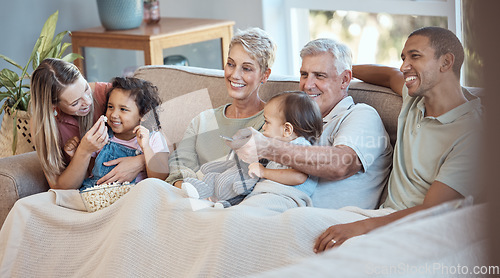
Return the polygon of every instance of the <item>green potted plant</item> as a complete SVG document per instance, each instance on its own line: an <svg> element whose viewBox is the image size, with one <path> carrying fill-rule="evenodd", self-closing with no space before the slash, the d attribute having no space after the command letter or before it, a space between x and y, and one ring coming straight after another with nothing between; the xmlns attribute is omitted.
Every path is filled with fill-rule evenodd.
<svg viewBox="0 0 500 278"><path fill-rule="evenodd" d="M2 130L0 136L9 137L1 142L4 146L7 140L11 143L12 154L16 154L18 142L18 129L24 130L23 132L25 137L30 137L29 132L29 128L23 127L16 127L21 123L17 118L22 114L23 117L29 117L28 113L30 98L30 87L29 82L31 77L31 73L38 67L41 61L47 58L59 58L72 63L76 58L83 58L79 55L74 53L67 54L62 58L63 52L72 44L68 43L61 43L64 37L70 31L64 31L54 36L58 17L58 11L56 11L46 21L36 42L32 52L26 65L22 67L11 59L0 53L0 57L20 70L19 74L7 68L0 70L0 101L5 100L2 109L5 113L2 122ZM12 129L12 133L6 134L5 129ZM29 121L25 120L26 127ZM31 145L32 151L32 143L26 142ZM31 66L31 70L27 69Z"/></svg>

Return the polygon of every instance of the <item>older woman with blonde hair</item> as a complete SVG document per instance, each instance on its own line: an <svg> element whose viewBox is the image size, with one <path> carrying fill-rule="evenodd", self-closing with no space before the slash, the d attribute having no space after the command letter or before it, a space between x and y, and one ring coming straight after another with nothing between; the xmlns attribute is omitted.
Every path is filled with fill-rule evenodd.
<svg viewBox="0 0 500 278"><path fill-rule="evenodd" d="M103 147L108 141L107 127L101 117L105 109L104 105L109 84L101 82L93 83L88 83L83 77L76 66L63 60L50 58L43 60L33 73L31 79L31 111L30 130L41 165L50 187L54 189L75 189L80 187L83 180L87 175L86 167L79 167L83 165L87 165L92 153ZM97 182L102 183L116 181L122 182L132 180L145 166L143 155L135 157L121 159L108 162L109 165L119 164L109 174ZM72 142L79 143L77 148Z"/></svg>
<svg viewBox="0 0 500 278"><path fill-rule="evenodd" d="M204 111L192 120L176 150L171 154L169 162L170 174L166 181L180 188L185 177L197 178L196 173L205 162L220 160L226 157L230 149L219 136L232 137L240 128L252 127L259 131L264 124L263 111L265 103L259 96L259 90L262 85L267 82L275 56L276 46L267 33L257 27L244 30L236 32L230 43L227 63L224 67L224 77L228 95L233 99L232 103L225 104L217 108Z"/></svg>

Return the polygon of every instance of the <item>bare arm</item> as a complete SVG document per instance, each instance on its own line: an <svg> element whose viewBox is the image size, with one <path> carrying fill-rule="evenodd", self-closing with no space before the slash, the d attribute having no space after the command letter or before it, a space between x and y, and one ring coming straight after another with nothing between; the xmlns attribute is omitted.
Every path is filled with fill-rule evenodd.
<svg viewBox="0 0 500 278"><path fill-rule="evenodd" d="M404 85L404 79L403 74L400 70L396 68L378 65L370 64L364 65L353 65L353 77L354 77L368 83L386 87L391 89L398 94L402 96L402 89Z"/></svg>
<svg viewBox="0 0 500 278"><path fill-rule="evenodd" d="M262 157L291 167L301 172L331 180L342 180L355 174L362 169L362 164L354 151L349 147L341 145L339 146L301 146L283 142L275 139L271 139L273 147L262 149Z"/></svg>
<svg viewBox="0 0 500 278"><path fill-rule="evenodd" d="M49 186L53 189L78 189L87 175L87 171L91 158L92 153L102 148L108 142L107 128L105 125L103 120L98 120L94 125L84 136L81 140L69 164L64 170L56 179L55 183L49 181Z"/></svg>
<svg viewBox="0 0 500 278"><path fill-rule="evenodd" d="M296 170L292 168L288 169L271 169L265 168L262 164L258 163L253 163L249 165L249 175L253 177L256 176L260 178L264 178L283 184L292 186L297 185L304 183L307 179L308 175L302 172Z"/></svg>
<svg viewBox="0 0 500 278"><path fill-rule="evenodd" d="M145 152L146 166L147 176L151 178L156 178L164 180L168 177L169 169L168 163L169 153L163 152L157 153L153 153Z"/></svg>
<svg viewBox="0 0 500 278"><path fill-rule="evenodd" d="M308 179L308 175L304 173L291 168L289 169L268 169L266 167L263 173L263 178L265 178L282 184L294 186L295 185L299 185L303 183Z"/></svg>
<svg viewBox="0 0 500 278"><path fill-rule="evenodd" d="M227 142L228 145L235 150L240 158L248 163L256 162L260 158L265 158L291 167L301 172L331 180L341 180L353 175L362 169L362 165L354 150L349 147L341 145L337 146L307 146L297 145L266 137L254 129L250 128L246 128L239 131L233 136L234 142Z"/></svg>
<svg viewBox="0 0 500 278"><path fill-rule="evenodd" d="M136 134L138 142L142 149L144 153L145 162L147 175L150 178L157 178L163 180L167 178L169 171L168 160L169 156L168 152L156 152L151 148L150 141L150 135L148 130L144 127L139 125L133 130Z"/></svg>
<svg viewBox="0 0 500 278"><path fill-rule="evenodd" d="M422 204L410 208L395 212L386 216L370 218L352 223L335 225L330 227L322 234L317 238L314 248L314 252L322 252L333 247L340 245L348 239L352 237L368 233L374 229L391 223L408 215L452 200L463 198L461 194L445 184L435 180L429 189ZM332 243L332 239L336 241L336 243Z"/></svg>
<svg viewBox="0 0 500 278"><path fill-rule="evenodd" d="M91 153L86 152L79 148L78 148L75 153L72 159L66 168L56 179L55 183L53 183L47 178L49 185L51 189L77 189L81 187L83 180L87 177L88 171L88 166L90 162L91 158ZM87 167L82 167L82 165L87 165Z"/></svg>

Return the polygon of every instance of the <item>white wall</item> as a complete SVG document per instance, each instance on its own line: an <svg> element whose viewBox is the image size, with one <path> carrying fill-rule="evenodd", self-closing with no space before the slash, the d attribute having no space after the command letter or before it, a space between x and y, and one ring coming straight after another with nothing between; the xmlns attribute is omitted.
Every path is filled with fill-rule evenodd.
<svg viewBox="0 0 500 278"><path fill-rule="evenodd" d="M59 10L59 18L56 30L56 33L66 30L76 30L95 26L100 24L97 12L97 6L95 1L63 0L51 0L47 1L31 0L19 0L17 1L3 1L0 5L0 53L7 56L23 66L27 61L35 43L39 35L44 22L49 16L57 10ZM13 69L15 68L2 60L0 62L0 69L7 67ZM69 37L65 37L65 41L70 42Z"/></svg>
<svg viewBox="0 0 500 278"><path fill-rule="evenodd" d="M12 59L23 67L27 61L45 20L58 9L59 17L56 33L66 30L76 30L93 27L100 25L96 1L86 0L26 0L6 1L2 0L0 7L0 53ZM224 19L236 21L235 29L242 29L252 26L262 27L262 9L261 0L248 1L244 0L160 0L161 16ZM99 49L90 47L86 52L89 75L89 81L107 81L110 77L122 74L122 68L139 63L144 63L142 53L138 51ZM209 43L199 46L189 46L183 49L166 50L165 55L176 53L191 53L195 51L211 51L215 46ZM7 68L15 70L13 66L1 60L0 69ZM201 54L194 58L200 60L208 55ZM221 61L216 56L212 60ZM70 38L66 37L65 41L70 42ZM201 63L205 61L197 61Z"/></svg>
<svg viewBox="0 0 500 278"><path fill-rule="evenodd" d="M261 1L268 1L266 0L185 0L181 1L175 0L160 0L160 8L162 16L175 17L187 17L202 18L221 19L232 20L236 22L235 29L238 28L242 29L250 27L262 27L262 5Z"/></svg>

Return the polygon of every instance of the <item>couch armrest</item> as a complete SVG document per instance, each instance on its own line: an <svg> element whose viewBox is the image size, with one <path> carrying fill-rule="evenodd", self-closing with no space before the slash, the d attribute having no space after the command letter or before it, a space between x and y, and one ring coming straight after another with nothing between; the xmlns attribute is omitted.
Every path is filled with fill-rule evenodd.
<svg viewBox="0 0 500 278"><path fill-rule="evenodd" d="M10 210L18 199L34 194L46 191L50 188L49 187L44 174L41 168L36 152L30 152L0 159L0 225L2 225Z"/></svg>

